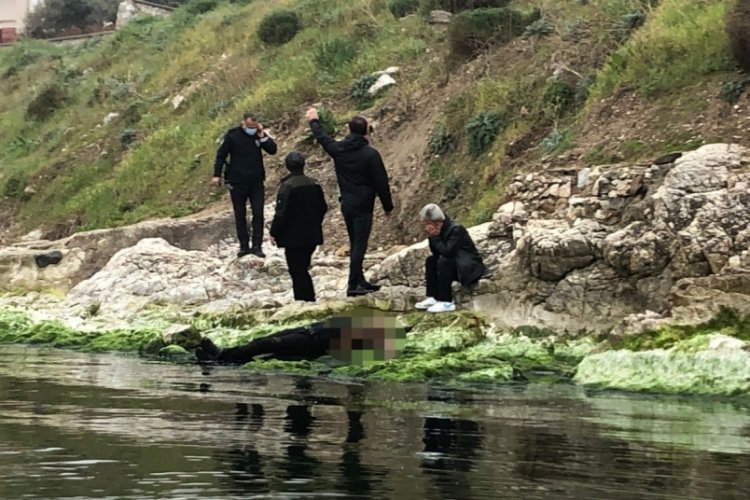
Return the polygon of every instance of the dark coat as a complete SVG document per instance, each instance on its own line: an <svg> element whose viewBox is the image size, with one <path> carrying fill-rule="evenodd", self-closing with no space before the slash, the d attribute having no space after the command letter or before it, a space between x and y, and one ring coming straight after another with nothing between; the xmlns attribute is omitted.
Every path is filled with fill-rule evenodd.
<svg viewBox="0 0 750 500"><path fill-rule="evenodd" d="M228 155L230 160L225 173L226 183L247 184L265 181L265 173L263 161L263 151L272 155L277 152L277 146L273 139L266 135L262 140L256 136L250 136L246 134L242 127L236 127L227 132L217 152L214 170L214 177L220 177Z"/></svg>
<svg viewBox="0 0 750 500"><path fill-rule="evenodd" d="M276 241L278 247L313 247L323 243L322 223L326 212L328 208L322 188L315 180L300 173L293 173L283 179L278 192L275 214L270 229L270 234Z"/></svg>
<svg viewBox="0 0 750 500"><path fill-rule="evenodd" d="M362 210L368 212L373 212L375 196L378 196L385 212L391 212L394 208L391 195L388 175L379 152L370 145L364 136L356 134L351 134L341 141L334 140L326 133L320 121L314 119L310 124L314 136L328 154L333 158L337 179L341 194L341 201L342 205Z"/></svg>
<svg viewBox="0 0 750 500"><path fill-rule="evenodd" d="M429 246L434 256L441 256L455 260L460 284L465 286L473 284L486 273L486 268L483 263L482 258L468 232L460 223L446 217L439 235L429 238Z"/></svg>

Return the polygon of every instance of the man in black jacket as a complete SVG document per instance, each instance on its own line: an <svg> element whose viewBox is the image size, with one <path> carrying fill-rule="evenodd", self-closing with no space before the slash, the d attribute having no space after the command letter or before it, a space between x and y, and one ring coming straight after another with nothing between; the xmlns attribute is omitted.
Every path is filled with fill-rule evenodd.
<svg viewBox="0 0 750 500"><path fill-rule="evenodd" d="M311 257L317 245L323 244L322 222L328 208L322 188L315 180L304 175L305 159L301 153L294 151L287 155L285 162L290 174L282 180L278 193L275 213L270 230L270 234L277 246L285 248L285 256L292 281L295 300L315 302L315 295L313 284L308 270L311 262Z"/></svg>
<svg viewBox="0 0 750 500"><path fill-rule="evenodd" d="M375 196L379 198L386 215L390 214L394 208L390 191L388 175L379 152L370 145L366 137L368 130L368 123L364 117L354 117L349 123L350 134L343 141L336 141L328 135L319 120L316 108L309 108L306 114L312 131L316 139L333 159L340 192L341 209L345 221L350 243L350 265L347 296L363 295L378 290L378 286L370 284L365 279L362 267L372 226Z"/></svg>
<svg viewBox="0 0 750 500"><path fill-rule="evenodd" d="M458 280L463 286L471 286L487 273L481 257L467 230L462 225L446 216L437 204L427 204L419 213L425 231L429 239L429 246L432 253L426 260L426 299L416 304L416 308L425 309L429 312L448 312L456 310L453 301L451 283Z"/></svg>
<svg viewBox="0 0 750 500"><path fill-rule="evenodd" d="M277 152L277 146L272 138L268 135L252 113L244 113L242 125L231 129L226 133L220 147L217 152L212 183L217 186L222 185L222 173L227 157L231 157L223 177L229 190L235 216L236 230L240 245L238 257L253 254L259 257L265 257L262 251L265 170L263 163L263 152L273 155ZM250 241L246 215L248 198L252 209L252 249L249 245Z"/></svg>

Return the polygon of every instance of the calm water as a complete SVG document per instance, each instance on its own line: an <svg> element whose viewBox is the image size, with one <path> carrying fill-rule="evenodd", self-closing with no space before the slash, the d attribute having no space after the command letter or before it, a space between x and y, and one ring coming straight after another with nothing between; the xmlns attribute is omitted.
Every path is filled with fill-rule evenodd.
<svg viewBox="0 0 750 500"><path fill-rule="evenodd" d="M0 345L0 498L132 498L303 497L422 498L623 499L748 498L750 483L750 422L747 403L586 393L575 387L516 386L489 390L451 391L415 385L347 384L328 380L257 374L221 367L204 374L199 366L148 362L132 358Z"/></svg>

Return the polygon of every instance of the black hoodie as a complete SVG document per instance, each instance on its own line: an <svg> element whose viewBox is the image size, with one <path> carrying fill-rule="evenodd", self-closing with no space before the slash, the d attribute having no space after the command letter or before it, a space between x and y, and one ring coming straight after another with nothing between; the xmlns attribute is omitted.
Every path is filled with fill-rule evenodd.
<svg viewBox="0 0 750 500"><path fill-rule="evenodd" d="M326 133L321 123L317 120L312 120L310 124L314 136L328 154L333 158L343 206L355 208L369 212L373 212L375 196L379 197L385 212L391 212L394 208L390 191L388 175L379 152L370 145L364 136L357 134L351 134L341 141L334 140Z"/></svg>

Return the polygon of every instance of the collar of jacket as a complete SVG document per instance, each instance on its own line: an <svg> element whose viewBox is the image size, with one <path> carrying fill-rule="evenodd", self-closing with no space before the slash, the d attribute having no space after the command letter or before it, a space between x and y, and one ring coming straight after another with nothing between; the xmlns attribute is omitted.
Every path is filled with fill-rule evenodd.
<svg viewBox="0 0 750 500"><path fill-rule="evenodd" d="M299 176L303 176L305 175L303 171L299 172L292 172L287 175L281 179L281 181L282 183L288 180L293 177Z"/></svg>

